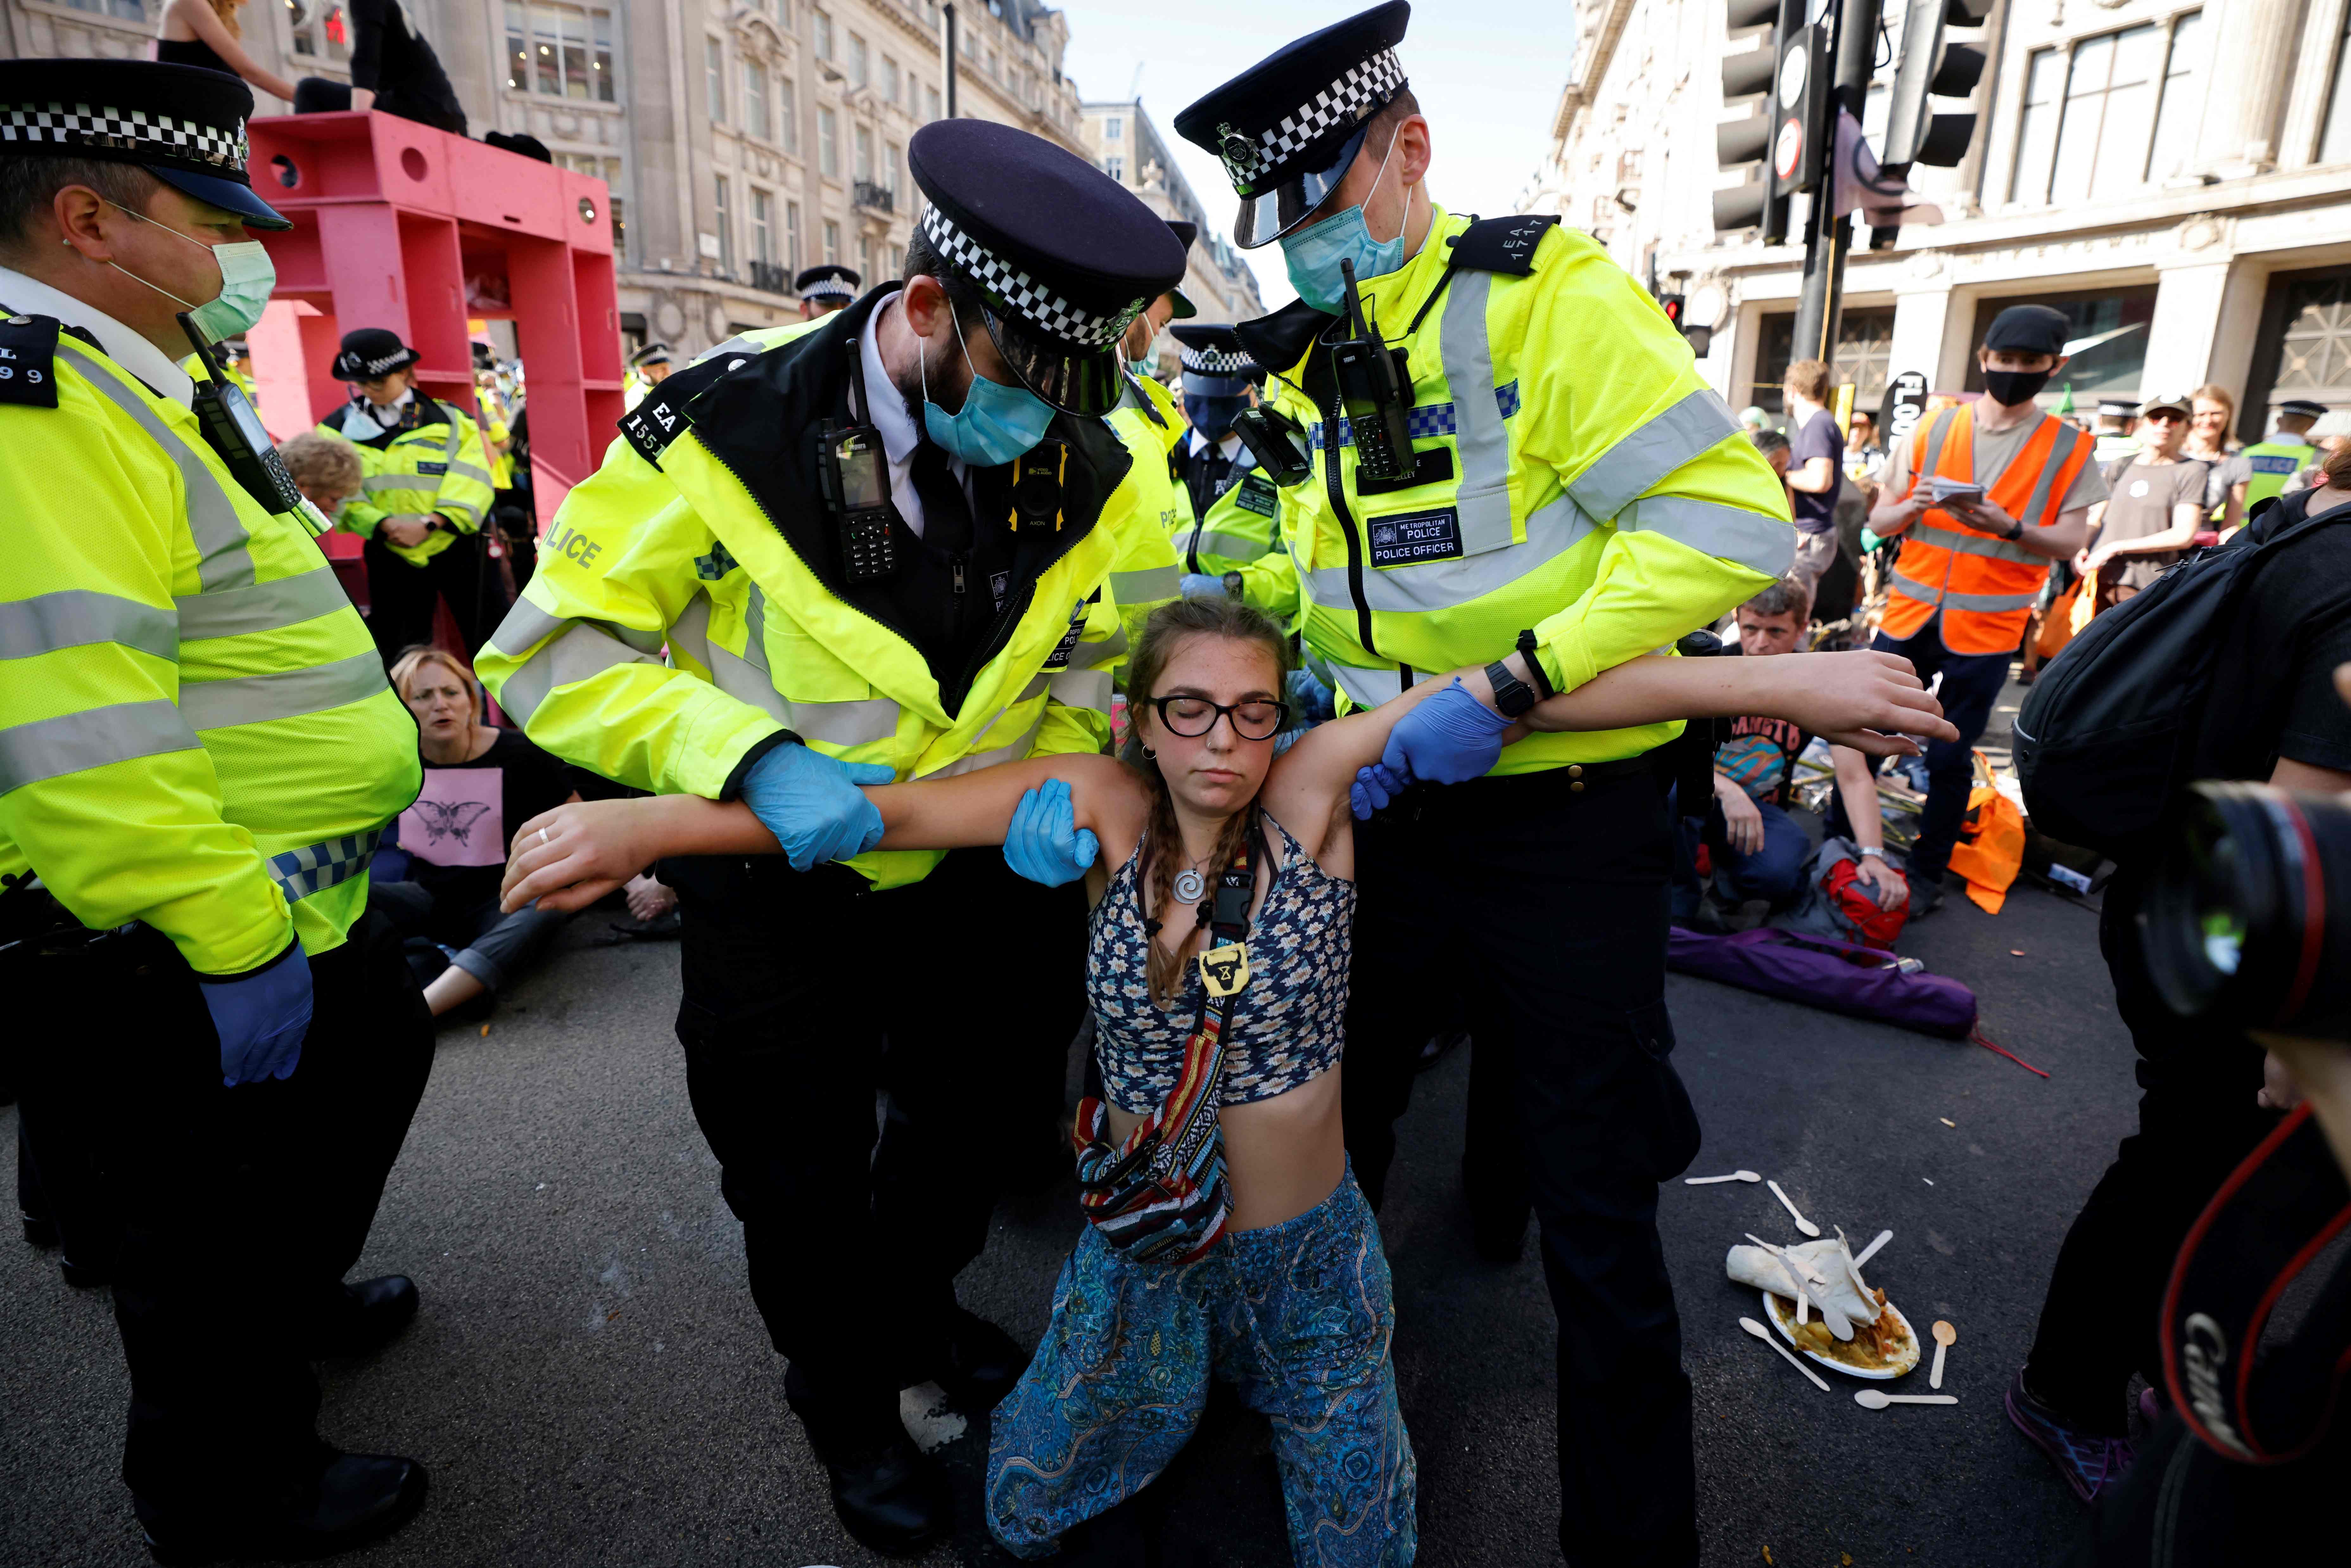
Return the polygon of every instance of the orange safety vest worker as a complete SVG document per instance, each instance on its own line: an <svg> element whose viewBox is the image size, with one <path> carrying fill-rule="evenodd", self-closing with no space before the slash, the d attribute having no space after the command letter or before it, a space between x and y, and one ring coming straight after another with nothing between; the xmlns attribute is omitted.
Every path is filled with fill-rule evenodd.
<svg viewBox="0 0 2351 1568"><path fill-rule="evenodd" d="M1898 640L1913 637L1940 611L1942 645L1955 654L1995 653L2015 649L2049 571L2050 561L2006 540L1965 527L1937 507L1925 512L1904 537L1882 622L1883 632ZM2075 477L2092 457L2094 442L2076 428L2044 413L2004 473L1986 489L1990 499L2029 528L2053 527ZM1913 434L1910 458L1912 487L1930 474L1967 483L1974 480L1972 405L1946 410Z"/></svg>

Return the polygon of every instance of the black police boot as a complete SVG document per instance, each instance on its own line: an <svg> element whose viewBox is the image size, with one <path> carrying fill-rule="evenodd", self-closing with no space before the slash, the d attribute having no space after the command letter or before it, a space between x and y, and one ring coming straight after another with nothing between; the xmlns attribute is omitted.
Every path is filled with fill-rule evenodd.
<svg viewBox="0 0 2351 1568"><path fill-rule="evenodd" d="M958 1407L971 1414L983 1414L992 1409L1009 1394L1032 1358L1033 1351L1024 1348L1005 1331L990 1322L958 1306L952 1309L946 1325L944 1344L908 1383L935 1380Z"/></svg>
<svg viewBox="0 0 2351 1568"><path fill-rule="evenodd" d="M56 1248L59 1243L59 1234L56 1221L52 1218L20 1212L24 1236L26 1243L37 1249L46 1249Z"/></svg>
<svg viewBox="0 0 2351 1568"><path fill-rule="evenodd" d="M788 1370L786 1393L829 1474L831 1502L846 1531L860 1543L884 1555L912 1555L946 1533L951 1511L946 1479L936 1464L916 1448L892 1410L876 1399L872 1409L851 1412L817 1395L797 1365Z"/></svg>
<svg viewBox="0 0 2351 1568"><path fill-rule="evenodd" d="M157 1563L171 1565L206 1563L229 1558L312 1559L350 1550L392 1532L419 1511L428 1489L424 1469L413 1459L392 1456L340 1453L329 1450L315 1479L282 1506L228 1521L178 1521L141 1509L149 1551Z"/></svg>
<svg viewBox="0 0 2351 1568"><path fill-rule="evenodd" d="M416 1316L421 1300L416 1285L407 1276L391 1275L340 1286L310 1329L303 1351L307 1359L361 1357L378 1351L396 1338Z"/></svg>

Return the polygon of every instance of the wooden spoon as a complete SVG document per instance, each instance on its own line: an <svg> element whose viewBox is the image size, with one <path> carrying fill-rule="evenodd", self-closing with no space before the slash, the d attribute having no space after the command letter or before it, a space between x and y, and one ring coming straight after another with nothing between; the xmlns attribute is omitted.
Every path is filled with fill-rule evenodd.
<svg viewBox="0 0 2351 1568"><path fill-rule="evenodd" d="M1707 1185L1732 1181L1754 1183L1763 1179L1759 1173L1742 1169L1727 1175L1685 1178L1685 1185Z"/></svg>
<svg viewBox="0 0 2351 1568"><path fill-rule="evenodd" d="M1954 1326L1946 1321L1938 1320L1932 1324L1930 1333L1938 1346L1930 1371L1929 1383L1931 1388L1940 1389L1942 1385L1946 1353L1949 1347L1956 1342L1957 1332Z"/></svg>
<svg viewBox="0 0 2351 1568"><path fill-rule="evenodd" d="M1859 1406L1875 1410L1883 1409L1896 1404L1929 1405L1956 1405L1959 1401L1956 1396L1946 1395L1913 1396L1889 1395L1874 1388L1865 1388L1856 1392L1855 1397Z"/></svg>
<svg viewBox="0 0 2351 1568"><path fill-rule="evenodd" d="M1740 1317L1740 1322L1742 1329L1767 1343L1800 1372L1822 1392L1830 1392L1829 1385L1795 1355L1763 1324L1750 1317Z"/></svg>
<svg viewBox="0 0 2351 1568"><path fill-rule="evenodd" d="M1822 1233L1819 1227L1805 1217L1797 1207L1776 1181L1772 1179L1766 1184L1774 1196L1780 1200L1791 1215L1798 1230L1808 1238L1819 1238Z"/></svg>
<svg viewBox="0 0 2351 1568"><path fill-rule="evenodd" d="M1892 1239L1894 1233L1889 1229L1884 1229L1853 1260L1856 1268L1866 1264L1886 1242Z"/></svg>

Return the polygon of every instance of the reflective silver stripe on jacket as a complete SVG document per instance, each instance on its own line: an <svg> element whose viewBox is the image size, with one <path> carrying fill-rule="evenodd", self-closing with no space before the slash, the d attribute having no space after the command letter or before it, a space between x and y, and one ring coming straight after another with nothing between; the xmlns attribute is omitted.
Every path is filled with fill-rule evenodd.
<svg viewBox="0 0 2351 1568"><path fill-rule="evenodd" d="M2030 607L2039 596L2039 587L2021 592L2001 594L1965 593L1933 588L1907 577L1897 567L1892 580L1892 588L1925 603L1956 610L1995 613Z"/></svg>
<svg viewBox="0 0 2351 1568"><path fill-rule="evenodd" d="M277 883L289 904L322 892L367 871L385 830L379 828L359 834L348 835L271 855L266 863L270 874Z"/></svg>
<svg viewBox="0 0 2351 1568"><path fill-rule="evenodd" d="M1310 668L1327 685L1343 689L1358 707L1375 707L1399 695L1404 688L1401 674L1394 665L1370 668L1342 664L1310 653L1307 662Z"/></svg>
<svg viewBox="0 0 2351 1568"><path fill-rule="evenodd" d="M1119 604L1134 606L1172 599L1179 595L1182 572L1179 566L1171 565L1132 571L1110 573L1109 583L1113 594Z"/></svg>
<svg viewBox="0 0 2351 1568"><path fill-rule="evenodd" d="M1493 362L1486 316L1492 275L1482 270L1457 274L1447 294L1440 336L1443 365L1453 397L1454 424L1460 470L1455 502L1463 556L1471 559L1510 545L1513 537L1509 486L1510 456L1507 424L1495 396ZM1534 519L1530 519L1529 535L1534 536Z"/></svg>
<svg viewBox="0 0 2351 1568"><path fill-rule="evenodd" d="M1672 472L1706 452L1740 428L1721 399L1710 390L1698 389L1622 438L1566 487L1588 516L1607 520Z"/></svg>
<svg viewBox="0 0 2351 1568"><path fill-rule="evenodd" d="M739 334L695 357L689 363L698 365L724 355L737 355L755 358L768 351L767 347L746 336ZM648 395L658 389L658 383L648 382Z"/></svg>
<svg viewBox="0 0 2351 1568"><path fill-rule="evenodd" d="M1041 730L1042 714L1021 737L1010 744L967 755L933 772L919 775L925 779L953 777L1005 762L1026 758Z"/></svg>
<svg viewBox="0 0 2351 1568"><path fill-rule="evenodd" d="M95 708L0 728L0 796L31 783L135 758L200 748L200 743L181 709L169 700L155 699Z"/></svg>
<svg viewBox="0 0 2351 1568"><path fill-rule="evenodd" d="M190 725L199 731L289 718L360 702L390 688L380 656L373 649L340 660L302 669L202 682L183 682L178 702Z"/></svg>
<svg viewBox="0 0 2351 1568"><path fill-rule="evenodd" d="M1245 561L1253 561L1268 552L1268 541L1205 529L1194 539L1187 541L1187 549L1191 553L1213 555Z"/></svg>
<svg viewBox="0 0 2351 1568"><path fill-rule="evenodd" d="M1092 709L1108 716L1112 706L1113 675L1108 670L1079 669L1061 672L1049 676L1048 686L1051 699L1068 707Z"/></svg>
<svg viewBox="0 0 2351 1568"><path fill-rule="evenodd" d="M1110 636L1099 641L1080 641L1071 652L1067 667L1071 669L1089 668L1107 662L1128 652L1129 643L1124 626L1123 622L1115 625Z"/></svg>
<svg viewBox="0 0 2351 1568"><path fill-rule="evenodd" d="M187 642L280 630L351 607L332 567L326 566L290 577L252 583L245 587L176 598L181 639Z"/></svg>
<svg viewBox="0 0 2351 1568"><path fill-rule="evenodd" d="M1793 527L1783 519L1722 504L1667 494L1645 497L1631 504L1615 520L1619 530L1659 533L1709 556L1726 559L1771 577L1784 575L1793 559L1795 541Z"/></svg>
<svg viewBox="0 0 2351 1568"><path fill-rule="evenodd" d="M711 641L708 631L712 607L706 594L697 594L671 632L671 642L711 671L713 685L729 695L758 707L806 739L849 747L889 739L896 734L901 705L886 697L829 702L793 701L776 690L764 652L764 594L753 584L747 619L746 656L739 656Z"/></svg>
<svg viewBox="0 0 2351 1568"><path fill-rule="evenodd" d="M1526 541L1484 553L1393 569L1364 570L1363 591L1364 601L1374 612L1413 612L1443 610L1471 602L1544 567L1575 546L1593 527L1572 499L1562 495L1528 517ZM1352 591L1345 567L1327 567L1302 574L1317 602L1350 603Z"/></svg>
<svg viewBox="0 0 2351 1568"><path fill-rule="evenodd" d="M229 495L198 454L131 390L67 339L60 338L57 352L73 364L93 388L131 416L175 464L182 476L190 530L199 556L198 581L205 591L246 586L254 580L254 569L248 548L249 536Z"/></svg>
<svg viewBox="0 0 2351 1568"><path fill-rule="evenodd" d="M2032 527L2047 509L2046 522L2053 522L2057 507L2062 507L2064 497L2057 497L2055 507L2051 506L2051 492L2055 477L2070 459L2080 444L2092 438L2071 425L2060 422L2056 439L2036 478L2035 486L2019 519Z"/></svg>
<svg viewBox="0 0 2351 1568"><path fill-rule="evenodd" d="M0 659L28 658L61 649L106 643L133 648L165 660L176 660L180 637L178 620L171 610L91 590L65 590L0 604Z"/></svg>
<svg viewBox="0 0 2351 1568"><path fill-rule="evenodd" d="M416 492L428 496L436 495L441 484L435 476L415 474L384 474L371 476L363 481L361 488L363 495L371 498L380 495L396 492Z"/></svg>
<svg viewBox="0 0 2351 1568"><path fill-rule="evenodd" d="M506 679L496 695L501 706L524 727L554 686L588 679L602 671L633 663L658 664L657 657L633 650L609 632L589 622L559 618L526 599L517 599L491 639L490 645L502 654L515 658L538 646Z"/></svg>
<svg viewBox="0 0 2351 1568"><path fill-rule="evenodd" d="M2036 557L2018 545L1992 536L1955 531L1921 521L1909 529L1909 535L1924 543L1955 552L2032 565L2045 564L2044 558Z"/></svg>
<svg viewBox="0 0 2351 1568"><path fill-rule="evenodd" d="M494 477L488 471L453 458L448 463L448 473L452 476L471 479L486 486L495 487Z"/></svg>

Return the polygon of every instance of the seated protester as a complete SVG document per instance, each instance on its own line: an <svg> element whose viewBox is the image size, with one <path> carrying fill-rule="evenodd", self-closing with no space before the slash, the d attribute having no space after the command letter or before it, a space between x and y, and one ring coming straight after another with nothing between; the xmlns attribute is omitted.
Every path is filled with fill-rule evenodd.
<svg viewBox="0 0 2351 1568"><path fill-rule="evenodd" d="M1938 728L1931 702L1897 662L1875 654L1820 655L1796 682L1734 661L1635 658L1506 724L1461 684L1476 671L1431 678L1395 701L1313 728L1277 758L1287 638L1262 612L1222 597L1165 604L1148 617L1130 669L1133 727L1124 762L1089 753L1042 757L914 783L868 788L884 851L1003 843L1017 819L1071 844L1093 906L1087 967L1103 1097L1081 1108L1081 1167L1095 1170L1152 1116L1213 1113L1220 1141L1197 1166L1200 1192L1223 1192L1163 1256L1110 1222L1087 1227L1064 1267L1043 1345L994 1416L985 1495L995 1538L1023 1559L1051 1556L1061 1535L1149 1485L1190 1438L1215 1375L1238 1382L1243 1401L1270 1416L1296 1559L1301 1564L1407 1564L1415 1551L1415 1471L1389 1355L1395 1310L1377 1226L1348 1166L1341 1120L1340 1070L1355 900L1352 792L1366 789L1397 718L1423 699L1446 707L1447 722L1552 729L1614 727L1750 702L1830 723ZM580 907L660 855L778 853L777 841L745 803L669 796L569 806L524 826L507 876L507 906ZM1254 890L1245 921L1250 974L1221 1028L1211 1020L1198 967L1216 891L1234 867ZM1182 1099L1194 1038L1223 1040L1223 1058L1196 1101ZM1824 696L1855 679L1876 694L1864 711Z"/></svg>
<svg viewBox="0 0 2351 1568"><path fill-rule="evenodd" d="M334 518L345 502L362 489L363 469L359 452L350 442L314 431L299 434L278 446L280 458L298 488L327 518Z"/></svg>
<svg viewBox="0 0 2351 1568"><path fill-rule="evenodd" d="M1730 739L1716 752L1714 809L1705 820L1680 815L1672 915L1684 923L1707 924L1704 889L1694 867L1698 844L1708 845L1719 884L1738 900L1764 899L1777 910L1798 897L1813 847L1802 828L1787 814L1795 764L1813 737L1785 718L1747 715L1732 719ZM1883 908L1897 908L1907 900L1907 883L1883 858L1883 831L1875 777L1865 756L1849 747L1832 747L1842 822L1836 829L1853 838L1861 853L1856 873ZM1738 611L1741 654L1750 658L1782 655L1801 650L1809 608L1802 584L1791 576L1763 591Z"/></svg>
<svg viewBox="0 0 2351 1568"><path fill-rule="evenodd" d="M392 683L417 717L424 780L417 799L397 820L397 846L407 861L405 880L387 880L380 862L370 899L406 941L409 961L434 1017L496 992L544 953L569 915L526 907L507 915L498 908L510 828L579 796L563 767L517 732L480 723L482 691L471 669L440 648L418 648L402 654L391 672Z"/></svg>
<svg viewBox="0 0 2351 1568"><path fill-rule="evenodd" d="M2179 559L2205 523L2209 465L2180 456L2190 417L2190 401L2187 395L2158 393L2142 405L2138 451L2105 465L2108 499L2091 508L2089 539L2074 562L2077 570L2096 580L2097 606L2101 611L2137 594Z"/></svg>

